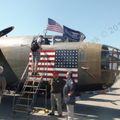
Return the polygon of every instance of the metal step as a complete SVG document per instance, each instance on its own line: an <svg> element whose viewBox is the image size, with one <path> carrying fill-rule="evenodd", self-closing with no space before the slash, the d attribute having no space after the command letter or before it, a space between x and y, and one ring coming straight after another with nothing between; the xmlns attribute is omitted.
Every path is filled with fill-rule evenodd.
<svg viewBox="0 0 120 120"><path fill-rule="evenodd" d="M22 92L25 94L25 93L30 94L36 94L36 92L26 91Z"/></svg>
<svg viewBox="0 0 120 120"><path fill-rule="evenodd" d="M17 104L14 106L26 107L27 109L28 105L24 104Z"/></svg>
<svg viewBox="0 0 120 120"><path fill-rule="evenodd" d="M44 91L48 91L45 89L40 89L42 88L38 89L39 90Z"/></svg>
<svg viewBox="0 0 120 120"><path fill-rule="evenodd" d="M38 83L42 80L38 79L40 80L33 79L35 80L30 79L25 81L27 82L25 83L31 82L35 82L33 83L37 82L35 83L39 82Z"/></svg>
<svg viewBox="0 0 120 120"><path fill-rule="evenodd" d="M17 99L22 100L29 100L27 99L32 100L32 98L29 98L21 97Z"/></svg>
<svg viewBox="0 0 120 120"><path fill-rule="evenodd" d="M24 87L28 87L37 88L39 86L29 85L24 85Z"/></svg>
<svg viewBox="0 0 120 120"><path fill-rule="evenodd" d="M31 111L25 110L13 110L13 112L24 113L29 113Z"/></svg>

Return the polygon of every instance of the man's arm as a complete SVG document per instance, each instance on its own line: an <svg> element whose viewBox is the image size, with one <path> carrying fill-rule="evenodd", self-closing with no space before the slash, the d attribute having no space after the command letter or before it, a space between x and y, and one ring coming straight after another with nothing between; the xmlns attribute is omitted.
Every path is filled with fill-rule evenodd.
<svg viewBox="0 0 120 120"><path fill-rule="evenodd" d="M75 90L75 83L73 81L70 85L70 93L69 91L68 96L70 96L74 94Z"/></svg>

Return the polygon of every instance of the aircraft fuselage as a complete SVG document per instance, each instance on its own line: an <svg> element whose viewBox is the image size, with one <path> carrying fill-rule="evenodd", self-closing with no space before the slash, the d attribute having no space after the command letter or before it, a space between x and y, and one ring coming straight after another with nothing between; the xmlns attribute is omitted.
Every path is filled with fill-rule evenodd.
<svg viewBox="0 0 120 120"><path fill-rule="evenodd" d="M105 55L102 53L103 47L102 45L93 43L75 42L65 42L61 43L57 43L52 45L42 45L43 50L68 50L76 50L78 51L77 56L78 54L77 61L77 67L78 73L77 78L79 87L79 91L97 90L106 88L111 86L115 82L116 78L119 73L118 68L118 63L116 63L117 67L115 69L111 68L111 63L107 64L104 65L103 62L102 57L107 57L108 54L105 54ZM33 36L27 36L25 37L13 37L1 38L0 41L0 65L4 66L4 74L6 78L8 87L11 87L17 84L21 77L29 61L30 49L31 42L33 38Z"/></svg>

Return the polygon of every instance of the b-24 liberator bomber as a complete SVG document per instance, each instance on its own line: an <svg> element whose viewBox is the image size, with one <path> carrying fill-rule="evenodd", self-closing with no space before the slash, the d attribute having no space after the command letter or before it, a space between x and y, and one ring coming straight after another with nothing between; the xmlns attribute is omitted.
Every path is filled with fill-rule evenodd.
<svg viewBox="0 0 120 120"><path fill-rule="evenodd" d="M53 77L52 73L55 71L58 71L61 78L65 79L66 72L70 70L73 71L73 78L77 84L78 86L78 91L89 91L100 90L105 89L112 86L115 82L119 76L120 50L114 47L109 46L95 43L79 42L57 42L57 39L53 44L47 45L42 45L42 49L40 53L41 55L40 61L38 67L39 74L43 76L43 81L48 81ZM28 68L27 73L29 77L31 74L32 56L30 48L30 46L34 36L20 36L18 37L1 37L0 40L0 63L4 68L4 74L6 78L7 82L7 88L11 89L17 86L28 64ZM46 36L49 40L50 36ZM38 78L40 77L39 75Z"/></svg>

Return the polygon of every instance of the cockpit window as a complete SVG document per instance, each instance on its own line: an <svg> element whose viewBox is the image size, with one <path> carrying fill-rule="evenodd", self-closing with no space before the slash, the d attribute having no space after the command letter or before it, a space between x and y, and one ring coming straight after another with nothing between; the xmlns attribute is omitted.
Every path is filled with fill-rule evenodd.
<svg viewBox="0 0 120 120"><path fill-rule="evenodd" d="M120 50L109 46L104 45L102 46L101 57L101 69L106 70L107 69L114 70L118 70L120 59Z"/></svg>
<svg viewBox="0 0 120 120"><path fill-rule="evenodd" d="M102 47L101 56L101 69L109 69L109 51L107 46L103 45Z"/></svg>

